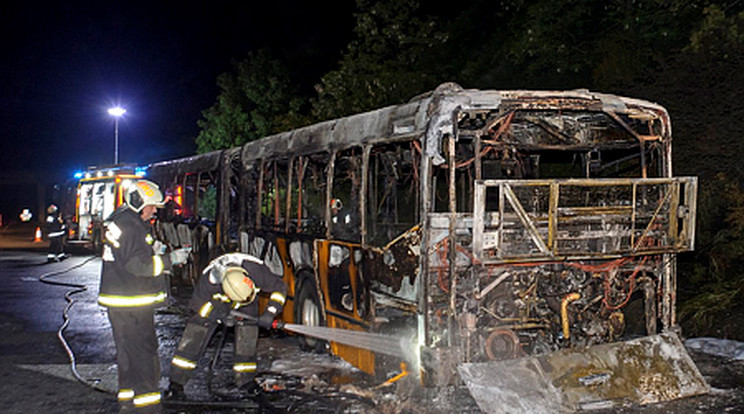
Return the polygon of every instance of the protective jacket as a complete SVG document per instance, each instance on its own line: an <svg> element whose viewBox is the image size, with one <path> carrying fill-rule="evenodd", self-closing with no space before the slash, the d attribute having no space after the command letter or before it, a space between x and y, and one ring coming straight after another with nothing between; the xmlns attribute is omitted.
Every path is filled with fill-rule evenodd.
<svg viewBox="0 0 744 414"><path fill-rule="evenodd" d="M47 215L46 221L48 236L50 243L47 258L50 261L65 259L63 239L65 233L66 227L59 213L56 210Z"/></svg>
<svg viewBox="0 0 744 414"><path fill-rule="evenodd" d="M154 308L167 298L163 271L171 267L170 257L155 255L152 246L154 240L150 234L150 226L142 220L139 214L124 205L115 211L105 223L105 233L100 291L98 302L107 308L117 352L117 362L119 374L119 387L118 398L121 408L131 407L141 413L160 412L161 395L159 390L160 368L157 339L154 322Z"/></svg>
<svg viewBox="0 0 744 414"><path fill-rule="evenodd" d="M239 266L245 269L259 291L268 294L269 300L266 309L272 309L275 315L282 311L286 295L286 284L277 276L271 273L262 261L252 256L239 253L225 254L214 261L221 261L221 269L232 266ZM213 276L219 271L206 274L200 280L196 287L188 306L205 318L211 313L205 306L209 307L208 303L220 302L227 303L231 308L235 309L249 304L234 303L224 294L221 283L221 275Z"/></svg>
<svg viewBox="0 0 744 414"><path fill-rule="evenodd" d="M150 233L150 226L142 220L136 212L125 206L116 210L105 223L105 238L102 258L103 265L98 303L107 307L137 307L153 305L164 301L166 297L165 282L163 275L163 271L171 268L170 257L154 254L152 247L154 240Z"/></svg>
<svg viewBox="0 0 744 414"><path fill-rule="evenodd" d="M241 303L232 301L223 291L221 282L226 268L233 266L239 266L245 269L256 287L268 297L268 302L261 318L269 325L274 318L281 313L286 299L286 285L281 278L271 273L262 261L252 256L240 253L231 253L216 258L207 266L194 291L189 307L196 312L189 320L171 363L171 383L184 385L188 380L205 350L217 326L228 321L235 322L235 347L233 365L236 386L242 386L250 382L257 372L257 354L258 328L256 321L232 320L229 314L231 309L237 309L253 317L257 317L259 313L258 297L251 302Z"/></svg>
<svg viewBox="0 0 744 414"><path fill-rule="evenodd" d="M65 228L64 224L59 214L60 213L53 213L48 215L46 219L48 235L50 239L64 236L64 232Z"/></svg>

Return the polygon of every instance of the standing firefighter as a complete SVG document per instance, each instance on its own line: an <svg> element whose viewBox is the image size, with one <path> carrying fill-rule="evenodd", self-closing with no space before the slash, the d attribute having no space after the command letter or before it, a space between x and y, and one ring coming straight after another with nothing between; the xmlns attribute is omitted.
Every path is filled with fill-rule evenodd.
<svg viewBox="0 0 744 414"><path fill-rule="evenodd" d="M154 240L150 233L149 222L158 208L163 206L163 196L156 184L147 180L138 180L126 189L125 204L110 216L106 224L100 292L98 302L107 308L116 346L119 381L118 399L121 411L150 412L159 412L161 396L159 389L160 369L158 346L154 323L154 309L166 299L164 272L170 270L172 266L185 263L188 257L188 249L179 249L163 256L154 254L152 246Z"/></svg>
<svg viewBox="0 0 744 414"><path fill-rule="evenodd" d="M64 252L63 239L65 232L65 227L64 222L60 215L59 210L55 204L50 204L47 210L47 215L46 222L49 241L50 242L47 257L48 262L65 260L66 256Z"/></svg>
<svg viewBox="0 0 744 414"><path fill-rule="evenodd" d="M275 318L282 310L286 297L286 286L282 279L271 273L262 261L253 256L240 253L230 253L217 258L208 265L198 283L189 305L196 313L189 320L172 361L171 372L171 391L174 398L183 397L183 386L189 379L217 326L228 318L231 310L239 308L245 313L256 318L258 322L239 319L235 321L235 352L233 366L235 377L235 386L251 388L255 385L254 379L257 369L257 357L258 327L271 329ZM257 295L261 291L270 296L265 310L260 317Z"/></svg>

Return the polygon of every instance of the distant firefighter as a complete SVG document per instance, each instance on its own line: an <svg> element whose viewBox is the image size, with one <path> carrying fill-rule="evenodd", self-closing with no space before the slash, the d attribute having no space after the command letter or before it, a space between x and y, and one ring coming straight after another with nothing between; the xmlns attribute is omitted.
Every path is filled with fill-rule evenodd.
<svg viewBox="0 0 744 414"><path fill-rule="evenodd" d="M47 209L47 215L46 222L49 241L50 242L47 257L48 262L65 260L66 256L64 252L64 243L63 243L66 227L59 211L58 207L54 204L50 204Z"/></svg>

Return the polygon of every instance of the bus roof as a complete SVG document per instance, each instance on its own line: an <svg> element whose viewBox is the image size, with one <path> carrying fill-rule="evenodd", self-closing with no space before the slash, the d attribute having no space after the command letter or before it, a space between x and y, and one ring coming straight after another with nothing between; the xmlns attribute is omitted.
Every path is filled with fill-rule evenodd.
<svg viewBox="0 0 744 414"><path fill-rule="evenodd" d="M455 130L455 111L498 112L503 113L514 109L554 111L593 111L638 118L660 120L662 127L661 141L668 141L671 134L671 129L667 110L660 105L643 100L593 92L583 89L565 91L493 90L464 89L455 83L444 83L434 90L415 97L406 103L318 123L297 129L268 136L229 150L233 152L240 151L243 162L248 168L258 159L284 158L289 154L300 155L346 148L386 140L403 140L425 136L427 155L433 158L435 165L443 161L439 151L441 137ZM209 153L151 164L147 169L173 173L180 171L179 165L188 165L191 171L217 169L222 151L214 151Z"/></svg>

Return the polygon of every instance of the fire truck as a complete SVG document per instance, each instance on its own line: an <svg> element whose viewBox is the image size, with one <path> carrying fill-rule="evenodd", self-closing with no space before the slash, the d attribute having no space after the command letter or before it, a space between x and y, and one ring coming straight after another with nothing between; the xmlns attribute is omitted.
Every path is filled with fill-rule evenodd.
<svg viewBox="0 0 744 414"><path fill-rule="evenodd" d="M74 203L68 211L68 236L67 243L71 245L78 245L98 251L102 249L102 225L104 220L118 207L124 202L124 191L132 180L145 176L145 169L132 165L119 165L110 167L90 167L86 170L75 173L73 183L77 182L74 197Z"/></svg>

